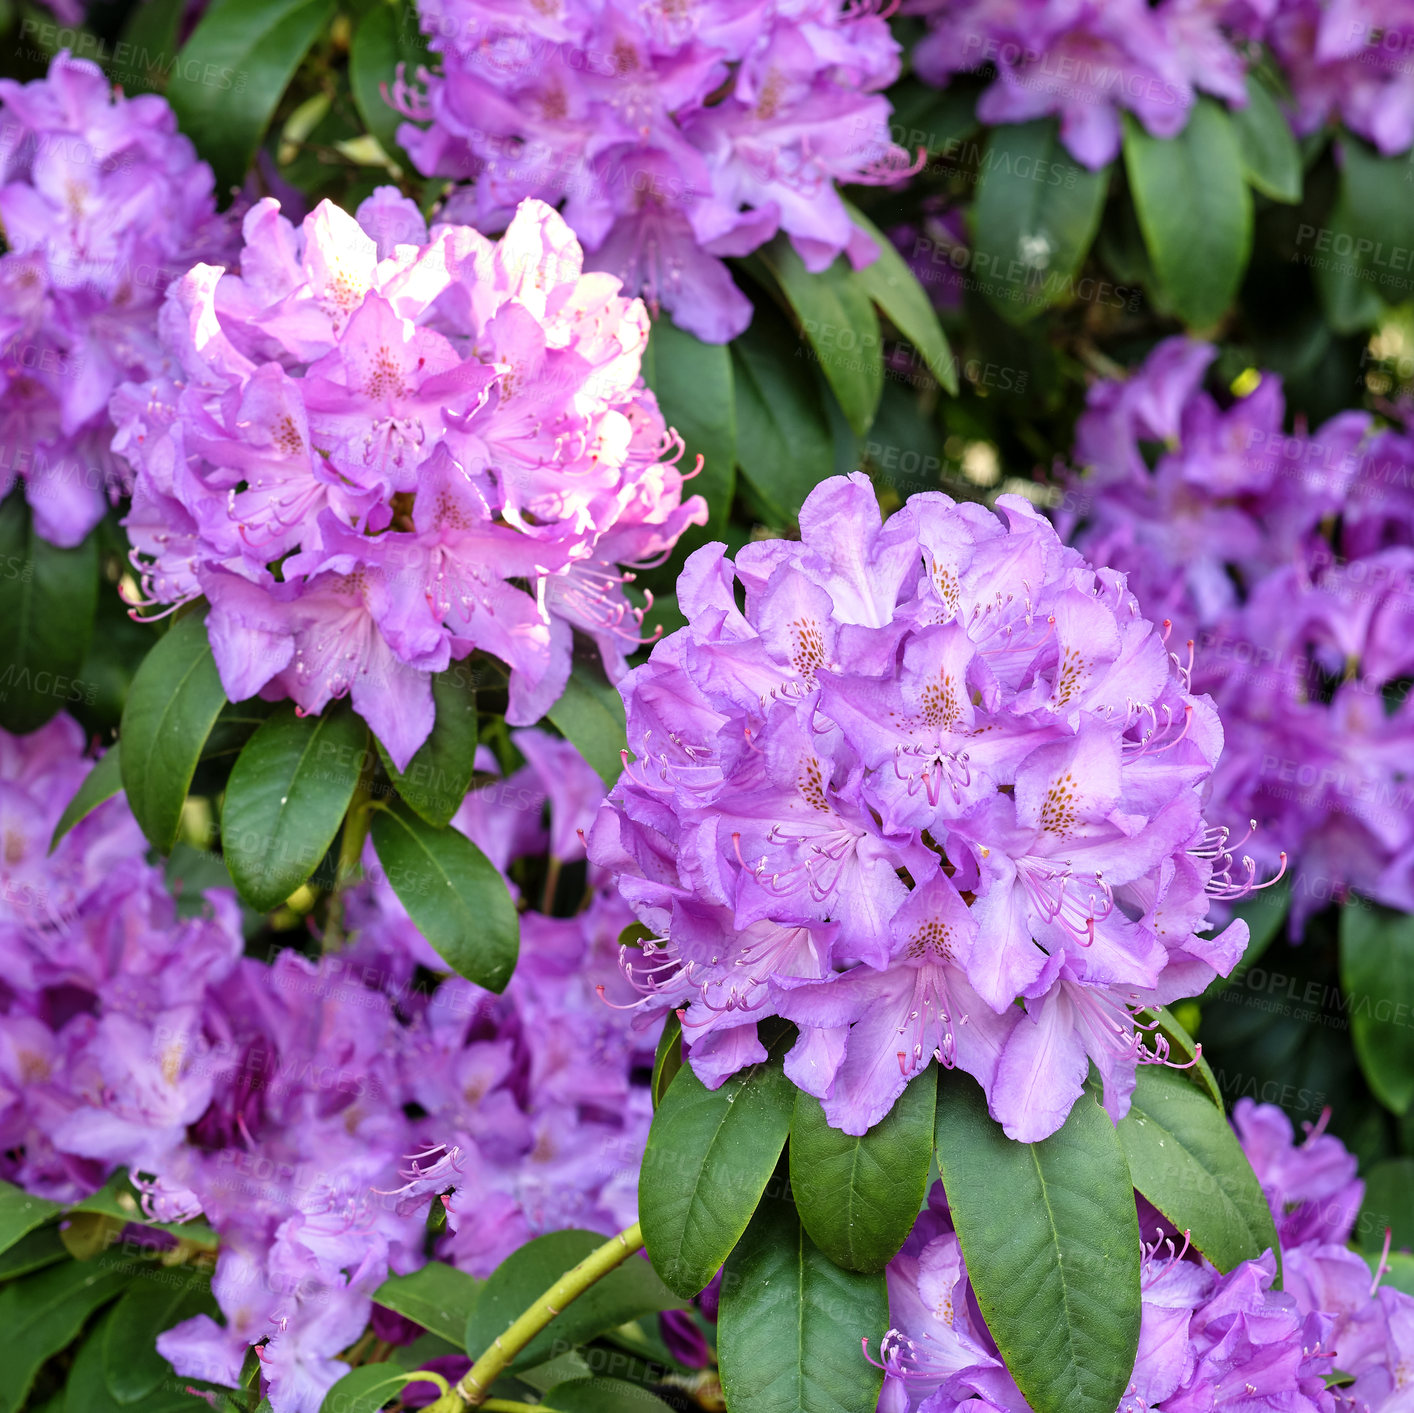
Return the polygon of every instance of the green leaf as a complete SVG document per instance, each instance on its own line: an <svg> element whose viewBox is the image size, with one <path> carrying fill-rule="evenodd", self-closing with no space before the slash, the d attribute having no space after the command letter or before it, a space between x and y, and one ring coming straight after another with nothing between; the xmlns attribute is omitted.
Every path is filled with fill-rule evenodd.
<svg viewBox="0 0 1414 1413"><path fill-rule="evenodd" d="M374 1292L373 1300L415 1322L431 1332L451 1341L460 1349L470 1313L480 1294L484 1283L463 1271L439 1261L431 1261L407 1276L392 1276Z"/></svg>
<svg viewBox="0 0 1414 1413"><path fill-rule="evenodd" d="M160 90L165 84L165 71L178 51L178 38L185 0L146 0L141 4L133 6L122 31L122 42L128 45L134 67L125 69L120 79L126 96Z"/></svg>
<svg viewBox="0 0 1414 1413"><path fill-rule="evenodd" d="M1056 119L1047 118L993 129L979 178L972 216L974 240L973 267L990 302L1008 319L1018 323L1077 293L1075 279L1098 230L1110 176L1109 166L1093 172L1077 163L1062 144Z"/></svg>
<svg viewBox="0 0 1414 1413"><path fill-rule="evenodd" d="M458 664L431 678L436 714L432 733L410 759L406 772L399 772L380 741L376 744L384 766L403 800L428 823L438 828L447 826L464 800L473 779L478 738L478 722L475 691L465 664Z"/></svg>
<svg viewBox="0 0 1414 1413"><path fill-rule="evenodd" d="M354 34L349 57L349 79L352 96L364 123L388 155L400 161L406 160L395 139L398 128L406 119L382 96L385 85L391 92L399 62L404 64L407 76L414 79L419 67L431 65L431 56L419 27L416 8L406 0L396 0L392 4L378 0L361 19Z"/></svg>
<svg viewBox="0 0 1414 1413"><path fill-rule="evenodd" d="M31 1231L0 1253L0 1281L8 1281L68 1258L68 1254L56 1225Z"/></svg>
<svg viewBox="0 0 1414 1413"><path fill-rule="evenodd" d="M616 783L622 770L621 752L626 748L626 718L623 702L617 690L606 682L596 667L577 661L564 692L548 712L548 718L575 747L609 788Z"/></svg>
<svg viewBox="0 0 1414 1413"><path fill-rule="evenodd" d="M709 519L705 527L688 530L687 548L722 536L733 498L737 432L732 364L727 345L705 343L675 326L666 315L654 320L643 364L644 379L656 395L666 423L682 437L686 448L679 469L690 472L699 454L704 458L701 472L685 488L684 495L701 494L707 502ZM687 551L680 543L679 556Z"/></svg>
<svg viewBox="0 0 1414 1413"><path fill-rule="evenodd" d="M6 1250L27 1234L64 1210L61 1205L31 1194L8 1182L0 1181L0 1252Z"/></svg>
<svg viewBox="0 0 1414 1413"><path fill-rule="evenodd" d="M940 1084L936 1136L939 1167L979 1308L1010 1372L1035 1413L1114 1413L1133 1371L1140 1325L1140 1240L1132 1185L1120 1140L1107 1116L1089 1092L1080 1097L1061 1130L1039 1143L1012 1142L990 1118L980 1088L959 1072L949 1072Z"/></svg>
<svg viewBox="0 0 1414 1413"><path fill-rule="evenodd" d="M1365 1078L1381 1103L1398 1115L1406 1113L1414 1100L1414 918L1357 901L1342 908L1340 922L1340 973L1348 1010L1355 1053Z"/></svg>
<svg viewBox="0 0 1414 1413"><path fill-rule="evenodd" d="M810 344L851 428L862 437L871 425L882 391L883 371L881 339L872 297L845 257L838 257L826 271L811 275L785 236L781 234L759 253L761 261L774 276Z"/></svg>
<svg viewBox="0 0 1414 1413"><path fill-rule="evenodd" d="M1414 1158L1405 1157L1385 1160L1373 1165L1365 1175L1365 1191L1357 1228L1360 1245L1368 1252L1377 1253L1383 1248L1386 1229L1391 1232L1393 1249L1414 1247Z"/></svg>
<svg viewBox="0 0 1414 1413"><path fill-rule="evenodd" d="M51 854L66 833L100 805L120 792L122 788L119 746L115 742L93 766L62 813L51 837L49 851Z"/></svg>
<svg viewBox="0 0 1414 1413"><path fill-rule="evenodd" d="M149 841L160 854L169 853L177 837L182 810L202 749L226 699L207 638L204 617L193 612L179 619L147 655L134 678L121 722L121 776L128 803Z"/></svg>
<svg viewBox="0 0 1414 1413"><path fill-rule="evenodd" d="M1142 1014L1156 1022L1150 1036L1161 1037L1167 1042L1170 1055L1176 1055L1183 1066L1188 1082L1205 1092L1220 1112L1224 1109L1224 1101L1220 1085L1208 1062L1203 1056L1201 1048L1175 1014L1168 1007L1156 1007ZM1156 1050L1161 1048L1156 1043L1148 1047Z"/></svg>
<svg viewBox="0 0 1414 1413"><path fill-rule="evenodd" d="M1270 1249L1280 1256L1276 1231L1261 1187L1223 1113L1181 1075L1158 1066L1140 1066L1129 1114L1117 1127L1134 1185L1180 1232L1189 1230L1194 1246L1224 1273Z"/></svg>
<svg viewBox="0 0 1414 1413"><path fill-rule="evenodd" d="M472 841L455 829L435 829L400 804L375 811L371 829L374 846L388 880L416 926L455 972L492 991L501 992L514 970L519 946L519 919L505 880Z"/></svg>
<svg viewBox="0 0 1414 1413"><path fill-rule="evenodd" d="M1290 885L1284 881L1259 891L1230 907L1232 915L1247 922L1249 930L1249 941L1241 960L1228 977L1216 977L1200 998L1205 1002L1218 995L1254 965L1278 934L1289 913L1291 898Z"/></svg>
<svg viewBox="0 0 1414 1413"><path fill-rule="evenodd" d="M602 1234L579 1229L549 1233L526 1244L501 1263L488 1279L465 1327L465 1349L474 1360L550 1287L606 1241ZM659 1279L648 1262L635 1255L588 1288L525 1347L508 1368L514 1370L529 1368L629 1321L664 1310L681 1308L681 1303Z"/></svg>
<svg viewBox="0 0 1414 1413"><path fill-rule="evenodd" d="M913 1227L927 1192L932 1157L937 1087L937 1066L931 1066L913 1079L887 1116L860 1138L828 1126L820 1100L802 1091L796 1094L789 1146L791 1186L802 1222L817 1247L835 1264L856 1272L881 1271L897 1253Z"/></svg>
<svg viewBox="0 0 1414 1413"><path fill-rule="evenodd" d="M125 1265L70 1261L53 1266L0 1287L0 1368L5 1372L0 1384L0 1413L12 1413L21 1407L40 1365L72 1341L92 1313L118 1293L133 1274Z"/></svg>
<svg viewBox="0 0 1414 1413"><path fill-rule="evenodd" d="M187 1319L202 1313L215 1317L219 1312L210 1290L210 1275L188 1268L158 1268L133 1283L108 1316L103 1344L103 1368L107 1389L120 1404L131 1404L150 1396L173 1371L171 1364L159 1354L154 1344L159 1335Z"/></svg>
<svg viewBox="0 0 1414 1413"><path fill-rule="evenodd" d="M101 1316L79 1350L67 1375L62 1406L64 1413L123 1413L126 1408L135 1413L209 1413L211 1405L184 1390L192 1380L176 1380L169 1365L163 1361L163 1375L139 1403L122 1403L114 1396L106 1381L105 1355L116 1315L116 1306Z"/></svg>
<svg viewBox="0 0 1414 1413"><path fill-rule="evenodd" d="M1414 283L1406 254L1401 264L1394 263L1408 246L1408 233L1414 221L1414 186L1405 181L1407 162L1404 157L1381 157L1373 147L1349 134L1342 134L1338 148L1340 176L1336 202L1325 224L1298 227L1295 258L1310 266L1327 318L1337 333L1357 333L1380 319L1385 303L1407 300Z"/></svg>
<svg viewBox="0 0 1414 1413"><path fill-rule="evenodd" d="M554 1413L636 1413L670 1413L668 1406L654 1394L640 1385L609 1377L584 1377L553 1385L544 1395L543 1406Z"/></svg>
<svg viewBox="0 0 1414 1413"><path fill-rule="evenodd" d="M22 493L16 488L0 505L0 672L0 728L21 735L37 729L85 691L79 679L91 639L98 594L98 538L94 532L73 548L61 548L38 536Z"/></svg>
<svg viewBox="0 0 1414 1413"><path fill-rule="evenodd" d="M639 1214L649 1256L668 1287L687 1299L706 1286L741 1237L774 1170L790 1129L795 1090L776 1062L768 1061L743 1070L714 1090L707 1089L688 1064L683 1066L670 1084L653 1119L640 1172Z"/></svg>
<svg viewBox="0 0 1414 1413"><path fill-rule="evenodd" d="M422 1379L384 1362L357 1366L336 1382L327 1392L321 1405L321 1413L375 1413L413 1381L424 1384L430 1389L434 1388L430 1380Z"/></svg>
<svg viewBox="0 0 1414 1413"><path fill-rule="evenodd" d="M267 126L290 81L317 37L326 29L335 11L333 0L214 0L181 50L169 80L166 94L181 128L215 170L218 192L239 184L252 163Z"/></svg>
<svg viewBox="0 0 1414 1413"><path fill-rule="evenodd" d="M312 875L332 842L352 800L368 750L368 729L344 703L330 703L320 716L300 716L293 703L285 703L257 728L235 762L226 788L221 813L221 846L231 876L243 898L260 912L278 907Z"/></svg>
<svg viewBox="0 0 1414 1413"><path fill-rule="evenodd" d="M878 259L857 273L866 291L904 337L909 339L943 388L955 396L958 391L957 366L931 300L914 273L889 238L854 206L846 202L845 207L854 223L875 241L880 253Z"/></svg>
<svg viewBox="0 0 1414 1413"><path fill-rule="evenodd" d="M1176 138L1161 139L1150 136L1135 119L1125 114L1124 158L1136 212L1161 290L1177 315L1194 328L1207 329L1217 322L1235 297L1251 251L1254 212L1237 139L1227 113L1209 97L1198 98L1186 126Z"/></svg>
<svg viewBox="0 0 1414 1413"><path fill-rule="evenodd" d="M1272 92L1255 72L1249 72L1246 82L1248 102L1246 107L1230 109L1230 116L1248 182L1257 190L1275 201L1292 204L1300 200L1302 192L1302 171L1300 151L1290 125Z"/></svg>
<svg viewBox="0 0 1414 1413"><path fill-rule="evenodd" d="M68 1209L70 1214L90 1213L112 1218L119 1223L145 1226L209 1250L215 1250L220 1242L217 1234L202 1217L179 1223L150 1222L143 1217L136 1190L128 1179L127 1169L117 1169L101 1188Z"/></svg>
<svg viewBox="0 0 1414 1413"><path fill-rule="evenodd" d="M655 1112L660 1105L664 1094L683 1064L681 1022L676 1012L670 1011L666 1017L656 1050L652 1073L651 1090L652 1101Z"/></svg>
<svg viewBox="0 0 1414 1413"><path fill-rule="evenodd" d="M876 1407L882 1382L882 1372L868 1362L861 1347L861 1336L880 1337L890 1326L884 1274L863 1275L842 1270L825 1257L807 1235L789 1201L767 1200L761 1204L738 1248L730 1255L722 1282L717 1346L724 1397L732 1413L855 1413Z"/></svg>
<svg viewBox="0 0 1414 1413"><path fill-rule="evenodd" d="M803 358L803 347L769 310L761 310L745 333L731 343L735 381L738 427L737 460L744 475L782 529L795 522L802 503L819 482L834 473L834 447L822 393Z"/></svg>

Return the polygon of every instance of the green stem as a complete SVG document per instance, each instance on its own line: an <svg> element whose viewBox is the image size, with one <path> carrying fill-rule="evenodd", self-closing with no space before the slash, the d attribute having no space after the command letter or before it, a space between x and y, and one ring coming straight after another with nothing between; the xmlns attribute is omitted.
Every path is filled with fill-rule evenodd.
<svg viewBox="0 0 1414 1413"><path fill-rule="evenodd" d="M456 1392L468 1406L516 1410L518 1405L487 1403L487 1392L525 1346L576 1298L642 1248L643 1239L639 1223L634 1223L588 1256L547 1290L474 1362L473 1366L456 1386Z"/></svg>
<svg viewBox="0 0 1414 1413"><path fill-rule="evenodd" d="M498 1399L491 1399L480 1406L489 1413L546 1413L544 1405L533 1405L514 1401Z"/></svg>
<svg viewBox="0 0 1414 1413"><path fill-rule="evenodd" d="M542 894L541 906L540 910L542 914L549 916L553 915L554 903L561 867L560 860L552 855L548 861Z"/></svg>
<svg viewBox="0 0 1414 1413"><path fill-rule="evenodd" d="M343 943L343 901L345 888L352 881L360 867L364 845L369 832L373 802L371 794L375 755L371 748L365 751L364 763L343 826L333 891L328 903L322 942L322 952L328 954L338 951Z"/></svg>

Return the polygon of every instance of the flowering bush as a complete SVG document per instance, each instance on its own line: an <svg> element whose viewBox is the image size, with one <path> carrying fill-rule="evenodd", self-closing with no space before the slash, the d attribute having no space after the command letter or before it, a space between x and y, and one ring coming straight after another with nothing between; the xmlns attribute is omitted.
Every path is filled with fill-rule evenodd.
<svg viewBox="0 0 1414 1413"><path fill-rule="evenodd" d="M1142 1413L1407 1413L1414 1332L1414 795L1408 778L1414 354L1409 25L1404 0L758 1L709 7L406 0L59 0L0 16L0 902L0 1413L525 1413Z"/></svg>

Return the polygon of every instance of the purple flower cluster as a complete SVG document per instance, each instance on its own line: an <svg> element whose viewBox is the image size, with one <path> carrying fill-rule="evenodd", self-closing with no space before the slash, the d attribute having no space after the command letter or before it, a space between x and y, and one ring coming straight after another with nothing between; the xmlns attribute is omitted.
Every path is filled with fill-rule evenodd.
<svg viewBox="0 0 1414 1413"><path fill-rule="evenodd" d="M1323 4L1318 0L1281 0L1264 34L1280 65L1293 95L1293 126L1303 136L1335 117L1387 155L1406 151L1414 140L1414 6L1407 0L1339 0Z"/></svg>
<svg viewBox="0 0 1414 1413"><path fill-rule="evenodd" d="M414 204L385 187L361 205L357 221L325 201L296 230L267 198L246 214L240 274L200 264L173 286L159 320L171 372L115 395L116 449L137 468L132 510L125 521L152 604L176 604L205 594L212 645L228 697L290 697L311 713L346 692L402 768L433 726L432 674L479 648L511 666L508 721L530 725L558 698L570 670L572 628L595 638L611 676L621 675L643 613L626 599L624 568L664 556L686 526L706 518L701 498L681 502L682 474L663 456L677 445L638 374L649 325L641 303L623 298L613 277L582 273L580 248L559 216L539 202L526 201L498 244L463 226L427 229Z"/></svg>
<svg viewBox="0 0 1414 1413"><path fill-rule="evenodd" d="M317 1413L325 1391L348 1367L336 1357L365 1331L382 1280L423 1264L429 1203L444 1202L448 1229L437 1254L481 1276L532 1235L569 1226L617 1231L635 1216L637 1168L652 1109L644 1086L630 1084L631 1067L652 1061L630 1030L633 1013L601 1002L598 986L622 1002L634 996L617 963L617 936L633 915L600 873L591 871L591 902L571 919L525 912L521 964L502 997L457 978L423 983L436 959L379 879L359 885L347 901L350 945L317 961L287 949L268 961L243 953L237 908L230 892L207 892L201 916L181 919L123 801L107 801L46 854L58 813L85 773L80 730L63 717L26 739L0 735L0 797L5 819L0 906L0 1118L4 1177L58 1200L86 1196L118 1166L131 1170L150 1219L179 1221L201 1213L221 1237L213 1287L225 1323L200 1315L160 1337L159 1346L181 1375L235 1385L249 1346L258 1345L266 1394L275 1413ZM571 859L604 788L565 743L528 731L516 738L530 765L470 796L457 822L512 859L546 844L540 812L550 802L550 844Z"/></svg>
<svg viewBox="0 0 1414 1413"><path fill-rule="evenodd" d="M1330 1319L1272 1287L1277 1265L1270 1252L1223 1275L1204 1259L1194 1259L1163 1235L1146 1249L1142 1269L1142 1319L1135 1369L1116 1413L1209 1413L1222 1408L1249 1413L1337 1413L1340 1406L1323 1384L1331 1362ZM1030 1413L1030 1407L1007 1370L978 1309L940 1182L907 1242L887 1270L891 1327L881 1343L879 1360L886 1372L878 1413Z"/></svg>
<svg viewBox="0 0 1414 1413"><path fill-rule="evenodd" d="M1234 1125L1271 1205L1282 1249L1283 1293L1271 1289L1276 1264L1270 1252L1223 1275L1186 1245L1141 1198L1141 1213L1156 1235L1143 1260L1141 1333L1135 1369L1117 1413L1205 1413L1228 1408L1254 1413L1398 1413L1407 1409L1414 1358L1414 1298L1380 1283L1364 1260L1347 1247L1363 1194L1354 1157L1318 1123L1297 1147L1290 1122L1279 1109L1243 1099L1235 1106ZM887 1273L892 1325L879 1350L886 1377L878 1413L1030 1413L977 1309L942 1187L938 1183L914 1231ZM1328 1391L1324 1380L1338 1370L1350 1383Z"/></svg>
<svg viewBox="0 0 1414 1413"><path fill-rule="evenodd" d="M1244 1149L1265 1189L1277 1226L1282 1249L1284 1287L1304 1314L1318 1311L1332 1323L1325 1345L1335 1369L1353 1381L1339 1390L1340 1407L1350 1413L1401 1413L1408 1408L1414 1381L1414 1297L1383 1284L1383 1258L1372 1280L1370 1266L1346 1246L1354 1229L1365 1187L1356 1175L1356 1160L1339 1141L1323 1132L1324 1116L1296 1146L1290 1121L1280 1109L1243 1099L1235 1106L1233 1119Z"/></svg>
<svg viewBox="0 0 1414 1413"><path fill-rule="evenodd" d="M157 312L167 285L200 259L223 260L232 245L229 224L215 214L212 173L181 134L166 100L153 95L127 99L115 95L96 65L61 53L53 59L47 77L27 84L0 78L0 214L6 249L0 257L0 496L21 476L39 535L57 545L74 546L95 526L125 479L110 451L109 397L122 381L155 377L165 362L157 336Z"/></svg>
<svg viewBox="0 0 1414 1413"><path fill-rule="evenodd" d="M1147 615L1173 621L1175 640L1194 640L1193 690L1210 693L1221 713L1226 745L1212 785L1215 813L1258 824L1252 851L1267 864L1288 850L1314 885L1297 891L1293 927L1320 899L1350 888L1399 908L1414 908L1414 785L1407 772L1414 720L1405 685L1414 665L1414 502L1408 488L1414 461L1414 438L1398 427L1375 431L1365 413L1343 412L1315 432L1284 432L1281 382L1266 374L1249 393L1222 407L1201 385L1216 352L1210 345L1175 338L1160 344L1128 381L1098 383L1078 426L1074 459L1086 469L1059 521L1085 555L1123 572Z"/></svg>
<svg viewBox="0 0 1414 1413"><path fill-rule="evenodd" d="M997 514L935 493L916 496L884 524L870 482L859 474L818 485L800 512L801 542L756 541L731 564L718 544L692 555L678 585L689 626L667 638L623 683L634 764L625 772L591 834L591 857L621 873L620 887L652 934L636 968L646 1007L680 1007L693 1069L710 1086L764 1056L757 1020L780 1015L800 1028L784 1067L796 1085L821 1098L833 1126L863 1134L935 1055L976 1075L1010 1137L1037 1140L1061 1126L1093 1062L1104 1076L1106 1106L1116 1120L1127 1111L1137 1063L1164 1058L1145 1046L1136 1013L1192 993L1234 965L1247 942L1244 923L1203 938L1210 898L1244 891L1220 832L1206 828L1198 798L1222 745L1211 703L1196 697L1117 573L1090 568L1021 497L1001 497Z"/></svg>
<svg viewBox="0 0 1414 1413"><path fill-rule="evenodd" d="M831 0L728 0L693 8L658 2L633 7L594 0L513 9L479 0L420 0L421 20L443 71L423 76L428 92L398 91L403 111L427 128L404 124L398 135L423 173L474 182L451 198L447 217L498 231L527 196L559 204L595 267L611 272L704 341L724 342L746 329L753 306L734 284L721 257L746 255L783 230L811 271L820 271L846 251L857 268L876 257L872 241L853 225L834 182L892 182L907 174L908 158L889 138L890 104L879 94L899 73L899 48L874 6Z"/></svg>
<svg viewBox="0 0 1414 1413"><path fill-rule="evenodd" d="M995 75L978 102L977 116L987 124L1019 123L1049 115L1059 116L1062 142L1079 162L1094 170L1112 161L1120 150L1122 113L1130 112L1156 137L1173 137L1184 127L1199 90L1210 93L1237 107L1246 105L1244 41L1253 37L1278 5L1272 0L1118 0L909 0L904 11L927 18L930 31L914 50L913 67L926 81L944 86L958 73L989 69Z"/></svg>

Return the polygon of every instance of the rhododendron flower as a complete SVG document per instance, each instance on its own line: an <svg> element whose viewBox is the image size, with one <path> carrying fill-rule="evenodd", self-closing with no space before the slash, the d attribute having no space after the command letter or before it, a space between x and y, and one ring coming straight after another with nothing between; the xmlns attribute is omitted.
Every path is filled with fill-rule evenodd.
<svg viewBox="0 0 1414 1413"><path fill-rule="evenodd" d="M0 215L6 251L0 258L0 496L21 477L39 536L59 545L74 546L94 527L125 480L108 447L113 433L106 406L115 387L124 380L154 377L164 362L155 324L166 286L199 260L224 260L232 246L230 224L215 214L212 173L180 132L167 101L152 94L129 99L116 95L96 64L62 52L53 58L46 78L25 84L0 78Z"/></svg>
<svg viewBox="0 0 1414 1413"><path fill-rule="evenodd" d="M1289 1293L1272 1289L1277 1266L1270 1251L1222 1275L1207 1261L1162 1235L1146 1248L1141 1269L1142 1311L1137 1361L1116 1413L1187 1413L1232 1407L1255 1413L1336 1413L1342 1405L1324 1383L1332 1368L1331 1318L1305 1308ZM978 1311L940 1182L907 1242L887 1270L891 1327L880 1343L878 1360L886 1372L878 1413L1031 1413Z"/></svg>
<svg viewBox="0 0 1414 1413"><path fill-rule="evenodd" d="M229 698L289 696L310 713L347 693L402 768L432 728L431 675L479 648L510 665L509 721L528 725L552 706L568 678L573 628L595 639L611 676L622 675L642 614L624 595L631 567L664 557L686 525L706 519L702 499L681 500L682 477L665 455L677 447L638 371L649 326L641 304L621 297L613 277L581 273L581 250L559 216L537 201L524 203L499 244L463 227L436 226L429 237L415 206L386 187L360 206L359 222L325 201L296 230L267 198L246 215L240 274L200 264L172 288L160 322L171 373L121 390L114 401L115 447L138 471L127 525L150 603L173 605L205 594L212 647Z"/></svg>
<svg viewBox="0 0 1414 1413"><path fill-rule="evenodd" d="M1414 908L1414 824L1407 773L1414 714L1403 685L1414 664L1414 501L1406 491L1414 441L1403 427L1375 431L1367 413L1343 412L1315 431L1285 432L1280 380L1264 373L1254 390L1223 407L1200 386L1216 349L1179 337L1162 343L1128 380L1097 383L1077 428L1076 459L1084 468L1059 524L1085 554L1122 571L1147 615L1173 621L1175 642L1194 641L1193 687L1210 693L1222 716L1227 744L1212 783L1212 810L1222 817L1256 822L1252 853L1267 864L1288 850L1299 866L1291 916L1293 937L1306 916L1336 889L1354 889L1396 908ZM1145 443L1163 444L1151 471L1143 455ZM1318 890L1298 886L1307 872L1322 881Z"/></svg>
<svg viewBox="0 0 1414 1413"><path fill-rule="evenodd" d="M1199 89L1238 107L1246 106L1245 65L1239 42L1256 35L1275 0L1260 0L1251 7L1214 0L1079 0L909 0L904 10L927 18L930 31L913 52L914 69L926 80L943 87L958 73L986 70L994 75L978 103L977 116L987 124L1021 123L1051 114L1059 116L1061 139L1076 160L1093 170L1119 155L1122 113L1131 112L1154 137L1173 137L1184 128Z"/></svg>
<svg viewBox="0 0 1414 1413"><path fill-rule="evenodd" d="M785 1072L822 1102L832 1125L863 1134L935 1055L976 1075L1009 1136L1038 1140L1062 1125L1093 1060L1105 1079L1105 1105L1116 1120L1126 1113L1136 1065L1166 1057L1145 1045L1140 1013L1196 991L1235 964L1247 939L1244 923L1203 937L1209 896L1239 893L1248 883L1200 813L1199 792L1218 758L1222 731L1115 573L1090 568L1021 498L1001 497L997 514L935 494L916 496L885 523L867 479L858 474L819 485L800 511L801 542L756 541L728 562L718 544L692 555L678 585L687 622L623 682L632 763L593 828L591 857L622 872L621 889L653 936L635 967L647 1008L679 1007L693 1068L709 1086L764 1056L757 1020L780 1015L799 1027Z"/></svg>
<svg viewBox="0 0 1414 1413"><path fill-rule="evenodd" d="M516 11L479 0L422 0L418 11L442 71L422 74L426 94L398 87L402 111L427 128L404 124L398 136L423 173L472 181L451 196L446 217L498 231L526 196L561 204L593 267L611 272L701 339L723 343L744 330L752 305L733 283L721 257L748 254L782 229L811 271L823 270L843 251L857 267L877 257L872 242L851 220L834 182L891 182L907 174L908 158L889 138L889 103L877 93L898 75L899 51L885 20L871 6L819 0L802 4L771 0L687 8L655 4L632 8L595 0L542 11Z"/></svg>

